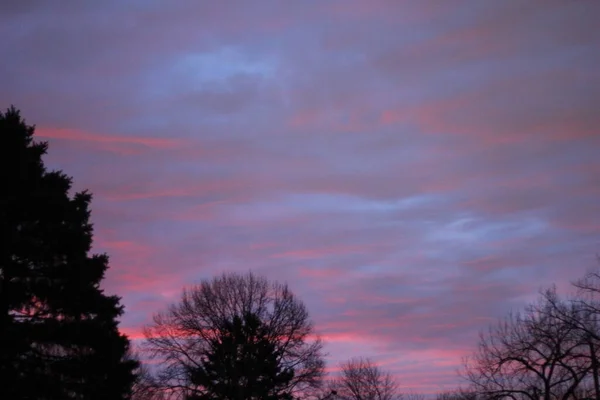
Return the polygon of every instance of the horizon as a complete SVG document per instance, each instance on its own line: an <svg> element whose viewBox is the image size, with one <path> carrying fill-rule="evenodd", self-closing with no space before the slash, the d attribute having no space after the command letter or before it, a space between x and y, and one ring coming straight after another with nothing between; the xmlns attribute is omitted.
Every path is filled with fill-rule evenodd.
<svg viewBox="0 0 600 400"><path fill-rule="evenodd" d="M0 108L13 104L36 130L35 139L50 142L45 165L73 177L74 189L93 192L94 252L107 252L111 264L102 288L121 297L125 310L119 328L138 344L152 315L178 300L183 287L225 272L253 272L286 284L307 306L318 333L324 337L328 371L335 372L340 362L359 356L369 357L396 376L403 390L428 394L453 389L462 382L455 373L463 358L476 349L478 332L537 298L539 289L555 284L566 295L570 282L598 265L596 255L600 250L600 72L599 2L587 1L398 1L258 2L230 1L223 7L183 0L163 5L157 2L132 2L126 5L114 0L101 3L74 3L64 10L41 1L0 5L1 52L9 62L0 63Z"/></svg>

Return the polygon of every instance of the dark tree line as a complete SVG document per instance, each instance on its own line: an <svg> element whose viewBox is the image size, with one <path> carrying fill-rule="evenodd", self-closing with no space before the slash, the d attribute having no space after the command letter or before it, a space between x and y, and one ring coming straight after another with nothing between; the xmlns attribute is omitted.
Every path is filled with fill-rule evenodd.
<svg viewBox="0 0 600 400"><path fill-rule="evenodd" d="M60 400L65 399L95 400L118 399L152 400L167 399L198 400L289 400L301 398L353 400L421 400L423 395L401 393L396 379L368 358L353 358L341 364L341 375L325 383L323 344L316 333L306 307L287 286L253 274L225 274L184 289L180 301L154 316L153 323L145 328L145 346L134 353L127 337L118 332L118 318L124 313L118 297L107 295L99 288L109 264L106 254L90 254L93 236L89 207L92 195L87 191L70 194L72 179L61 171L47 171L42 159L47 151L47 143L33 141L35 128L25 123L16 109L0 112L0 225L2 240L0 250L0 399ZM541 293L539 300L518 313L513 313L481 334L476 352L465 360L463 375L469 384L463 389L437 395L438 400L542 400L600 399L600 274L591 273L573 284L575 291L571 297L561 298L553 287ZM139 361L142 356L153 358L158 364L151 368Z"/></svg>
<svg viewBox="0 0 600 400"><path fill-rule="evenodd" d="M118 332L118 318L124 313L118 297L105 295L99 286L109 265L105 254L90 254L93 233L89 208L91 194L86 191L70 195L72 179L60 171L48 171L42 159L47 151L47 143L34 141L35 127L26 124L16 109L12 108L0 114L0 160L1 164L0 227L2 234L0 259L0 399L150 399L154 398L291 400L300 396L319 395L324 371L322 342L315 334L305 306L286 286L249 273L244 275L226 274L185 290L179 303L156 315L153 324L146 329L147 342L141 354L155 357L161 362L157 370L140 364L138 355L131 351L128 338Z"/></svg>
<svg viewBox="0 0 600 400"><path fill-rule="evenodd" d="M48 171L42 159L48 148L47 143L34 141L35 127L26 124L15 108L0 114L0 158L1 166L0 225L3 240L0 255L0 399L170 399L174 398L204 400L289 400L302 397L368 400L394 400L397 396L397 387L391 376L366 359L354 359L343 365L345 376L324 388L323 344L315 333L305 305L286 286L252 274L225 274L184 290L180 301L154 316L153 323L145 329L146 342L140 353L132 351L127 337L118 332L118 318L124 313L118 297L105 295L99 287L109 264L107 254L90 254L93 236L89 209L91 194L86 191L70 195L72 179L61 171ZM151 368L139 362L141 356L155 357L160 366Z"/></svg>

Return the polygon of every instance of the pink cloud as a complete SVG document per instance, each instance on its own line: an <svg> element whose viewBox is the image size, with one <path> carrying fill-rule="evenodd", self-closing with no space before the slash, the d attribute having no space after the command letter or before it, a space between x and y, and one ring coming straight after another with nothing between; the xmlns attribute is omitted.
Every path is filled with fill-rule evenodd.
<svg viewBox="0 0 600 400"><path fill-rule="evenodd" d="M129 337L130 340L140 341L144 339L145 339L145 337L142 330L138 328L134 328L120 327L119 330L121 333Z"/></svg>
<svg viewBox="0 0 600 400"><path fill-rule="evenodd" d="M38 127L35 134L40 137L63 140L82 141L104 144L135 144L158 149L173 148L183 145L180 139L155 138L145 137L105 135L67 129Z"/></svg>

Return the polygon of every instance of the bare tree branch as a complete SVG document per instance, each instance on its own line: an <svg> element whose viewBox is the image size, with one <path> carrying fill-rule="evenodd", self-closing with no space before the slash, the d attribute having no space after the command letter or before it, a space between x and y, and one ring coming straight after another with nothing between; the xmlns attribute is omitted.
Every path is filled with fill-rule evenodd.
<svg viewBox="0 0 600 400"><path fill-rule="evenodd" d="M586 343L576 326L567 322L576 317L577 310L559 299L553 291L547 291L538 302L527 307L524 314L510 314L504 321L490 329L488 333L480 335L479 349L465 364L466 376L478 393L486 396L536 400L541 399L571 399L591 369L586 352Z"/></svg>
<svg viewBox="0 0 600 400"><path fill-rule="evenodd" d="M399 392L398 385L392 375L388 372L384 372L368 358L354 358L341 365L342 372L341 377L332 381L330 385L331 389L337 392L338 399L346 400L398 400L403 397Z"/></svg>

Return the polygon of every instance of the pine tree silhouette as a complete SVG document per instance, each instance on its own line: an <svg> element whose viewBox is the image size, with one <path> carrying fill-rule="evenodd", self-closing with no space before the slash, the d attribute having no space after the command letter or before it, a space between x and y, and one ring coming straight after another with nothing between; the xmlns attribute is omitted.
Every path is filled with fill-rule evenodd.
<svg viewBox="0 0 600 400"><path fill-rule="evenodd" d="M291 400L292 397L287 389L294 375L293 370L282 368L279 355L276 351L275 344L270 339L259 318L250 312L242 317L236 315L232 321L225 322L220 330L220 336L212 341L211 346L212 350L203 361L200 367L191 372L191 382L204 390L203 394L189 397L190 399L207 400Z"/></svg>
<svg viewBox="0 0 600 400"><path fill-rule="evenodd" d="M89 221L91 193L83 192L70 196L71 178L60 171L47 171L42 160L47 151L47 143L33 141L35 127L27 125L15 108L11 107L4 113L0 112L0 232L2 240L0 250L0 399L103 399L123 399L128 398L135 375L136 362L128 358L129 340L117 330L117 318L124 312L118 297L105 295L99 286L108 267L107 255L90 255L92 240L92 226Z"/></svg>

